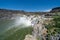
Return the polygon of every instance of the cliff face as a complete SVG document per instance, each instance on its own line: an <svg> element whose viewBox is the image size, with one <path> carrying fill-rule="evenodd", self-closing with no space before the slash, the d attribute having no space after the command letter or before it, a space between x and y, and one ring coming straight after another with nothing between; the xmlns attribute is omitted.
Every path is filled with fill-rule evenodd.
<svg viewBox="0 0 60 40"><path fill-rule="evenodd" d="M23 11L11 10L4 9L0 9L0 19L9 19L14 16L16 16L16 14L21 13L23 13Z"/></svg>
<svg viewBox="0 0 60 40"><path fill-rule="evenodd" d="M53 13L60 12L60 7L55 7L57 8L53 8L50 12L28 12L21 10L10 10L4 9L0 9L0 19L11 19L11 18L16 16L27 15L27 16L32 15L44 15L48 17L56 15Z"/></svg>
<svg viewBox="0 0 60 40"><path fill-rule="evenodd" d="M22 10L23 11L15 10L10 10L4 9L0 9L0 19L11 19L12 17L25 15L29 16L30 15L41 15L45 13L42 12L26 12Z"/></svg>
<svg viewBox="0 0 60 40"><path fill-rule="evenodd" d="M56 7L54 8L49 12L60 12L60 7Z"/></svg>

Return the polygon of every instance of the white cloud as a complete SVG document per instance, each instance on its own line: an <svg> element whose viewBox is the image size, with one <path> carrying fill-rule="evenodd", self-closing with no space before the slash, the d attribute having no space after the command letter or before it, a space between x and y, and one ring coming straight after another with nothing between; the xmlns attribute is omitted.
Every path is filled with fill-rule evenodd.
<svg viewBox="0 0 60 40"><path fill-rule="evenodd" d="M48 12L52 10L50 9L46 10L43 10L43 12Z"/></svg>

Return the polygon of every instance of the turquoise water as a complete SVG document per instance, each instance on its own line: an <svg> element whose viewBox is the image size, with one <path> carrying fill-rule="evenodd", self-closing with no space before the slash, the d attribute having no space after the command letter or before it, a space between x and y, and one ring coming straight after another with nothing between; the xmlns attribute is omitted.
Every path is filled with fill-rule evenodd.
<svg viewBox="0 0 60 40"><path fill-rule="evenodd" d="M14 21L12 20L0 20L0 35L3 31L4 33L10 26L11 28L13 24L14 26Z"/></svg>
<svg viewBox="0 0 60 40"><path fill-rule="evenodd" d="M0 40L23 40L26 34L31 34L32 32L32 27L28 27L24 28L22 27L24 26L20 25L15 26L15 21L13 20L0 20Z"/></svg>

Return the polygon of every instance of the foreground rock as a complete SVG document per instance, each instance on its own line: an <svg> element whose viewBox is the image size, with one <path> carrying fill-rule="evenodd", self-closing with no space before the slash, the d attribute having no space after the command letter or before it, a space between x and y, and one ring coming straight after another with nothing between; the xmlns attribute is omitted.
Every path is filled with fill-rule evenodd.
<svg viewBox="0 0 60 40"><path fill-rule="evenodd" d="M34 38L35 37L29 34L27 35L26 35L24 40L36 40L38 39Z"/></svg>

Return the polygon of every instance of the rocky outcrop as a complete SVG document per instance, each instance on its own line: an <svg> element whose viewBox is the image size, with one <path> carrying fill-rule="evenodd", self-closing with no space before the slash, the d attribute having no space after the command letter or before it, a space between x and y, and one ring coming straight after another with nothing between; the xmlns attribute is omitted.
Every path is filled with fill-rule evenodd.
<svg viewBox="0 0 60 40"><path fill-rule="evenodd" d="M53 13L57 12L60 12L60 7L56 7L54 8L49 12L55 12Z"/></svg>
<svg viewBox="0 0 60 40"><path fill-rule="evenodd" d="M44 21L45 21L43 14L42 16L39 16L39 15L37 16L36 15L33 15L33 17L31 16L29 18L31 20L31 23L33 28L32 35L26 35L25 39L24 40L36 40L36 39L40 39L42 37L45 40L45 37L47 33L47 29L45 28L45 26L44 26ZM28 19L28 17L27 18ZM31 18L31 19L30 18ZM42 36L43 36L43 37Z"/></svg>

